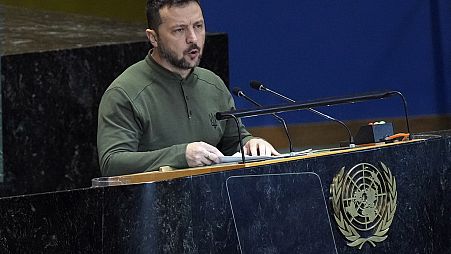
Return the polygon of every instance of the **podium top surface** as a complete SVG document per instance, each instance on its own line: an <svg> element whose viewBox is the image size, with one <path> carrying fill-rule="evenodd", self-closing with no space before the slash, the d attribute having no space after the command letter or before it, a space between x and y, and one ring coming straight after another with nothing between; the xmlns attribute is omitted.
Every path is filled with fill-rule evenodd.
<svg viewBox="0 0 451 254"><path fill-rule="evenodd" d="M163 167L158 171L154 171L127 175L96 178L92 179L92 186L97 187L121 185L125 185L145 183L162 181L185 177L207 174L253 167L273 164L319 157L371 150L411 143L416 142L424 141L424 139L414 139L414 140L385 144L374 144L350 148L336 148L317 150L308 154L296 156L257 161L242 163L227 163L208 166L182 169L176 169L169 167Z"/></svg>

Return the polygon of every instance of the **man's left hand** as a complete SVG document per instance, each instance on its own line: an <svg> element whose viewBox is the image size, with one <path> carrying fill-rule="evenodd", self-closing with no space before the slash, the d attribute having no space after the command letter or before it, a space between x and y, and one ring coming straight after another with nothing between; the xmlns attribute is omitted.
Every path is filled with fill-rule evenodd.
<svg viewBox="0 0 451 254"><path fill-rule="evenodd" d="M253 138L246 143L243 148L244 150L245 155L258 156L258 155L263 156L280 155L280 153L276 151L270 143L260 138Z"/></svg>

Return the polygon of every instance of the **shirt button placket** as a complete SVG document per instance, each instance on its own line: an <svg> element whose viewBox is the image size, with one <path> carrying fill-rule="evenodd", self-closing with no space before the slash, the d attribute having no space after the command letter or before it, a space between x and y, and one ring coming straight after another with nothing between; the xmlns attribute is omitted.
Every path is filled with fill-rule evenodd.
<svg viewBox="0 0 451 254"><path fill-rule="evenodd" d="M189 97L190 96L186 95L185 90L183 86L183 81L181 81L180 84L183 95L183 98L185 102L187 113L188 114L188 118L191 119L192 115L192 109L191 111L189 101Z"/></svg>

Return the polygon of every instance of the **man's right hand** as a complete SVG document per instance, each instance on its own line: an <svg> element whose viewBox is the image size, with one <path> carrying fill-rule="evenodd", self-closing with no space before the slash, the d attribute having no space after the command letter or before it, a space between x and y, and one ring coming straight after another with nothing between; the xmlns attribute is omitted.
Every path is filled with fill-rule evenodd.
<svg viewBox="0 0 451 254"><path fill-rule="evenodd" d="M193 143L189 143L186 148L186 154L185 152L187 162L190 167L197 167L209 165L220 162L219 157L223 155L217 148L211 145L204 142L195 142Z"/></svg>

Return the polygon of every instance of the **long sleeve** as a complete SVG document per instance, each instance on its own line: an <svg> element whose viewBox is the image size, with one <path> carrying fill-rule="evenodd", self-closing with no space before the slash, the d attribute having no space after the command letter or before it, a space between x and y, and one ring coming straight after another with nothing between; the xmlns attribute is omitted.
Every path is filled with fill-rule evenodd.
<svg viewBox="0 0 451 254"><path fill-rule="evenodd" d="M183 168L188 166L186 161L185 154L187 144L177 144L162 149L150 151L139 151L139 143L144 131L143 126L144 125L142 117L130 98L128 98L126 93L119 88L115 88L106 92L101 101L99 108L97 141L101 171L103 176L108 176L137 173L146 171L155 170L162 166L170 166L178 168Z"/></svg>

